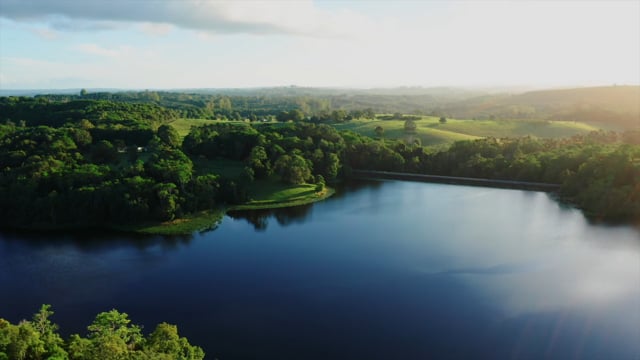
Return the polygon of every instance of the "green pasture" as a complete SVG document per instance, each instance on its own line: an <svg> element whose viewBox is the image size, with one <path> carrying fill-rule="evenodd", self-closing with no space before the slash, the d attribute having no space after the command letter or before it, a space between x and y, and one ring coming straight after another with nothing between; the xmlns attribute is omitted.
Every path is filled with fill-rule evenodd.
<svg viewBox="0 0 640 360"><path fill-rule="evenodd" d="M418 129L413 133L407 133L404 129L405 120L383 120L377 119L373 120L361 119L333 125L340 130L350 130L365 136L376 137L375 128L380 125L384 130L383 138L403 140L407 142L413 142L417 137L424 146L428 146L448 144L460 140L470 140L482 137L514 137L531 136L543 138L549 138L566 137L600 129L594 126L578 122L565 121L491 120L475 120L447 119L446 123L440 123L438 117L424 117L415 121Z"/></svg>
<svg viewBox="0 0 640 360"><path fill-rule="evenodd" d="M248 210L272 208L296 206L310 203L325 199L333 194L334 190L330 188L326 188L320 192L316 192L316 184L298 184L296 185L286 184L274 178L271 179L259 180L252 183L249 189L249 196L250 200L247 203L233 207L232 210Z"/></svg>
<svg viewBox="0 0 640 360"><path fill-rule="evenodd" d="M201 126L205 125L218 123L235 124L246 124L249 122L242 121L216 120L204 119L179 118L173 121L168 124L172 126L176 129L180 136L184 138L187 134L188 135L192 126Z"/></svg>

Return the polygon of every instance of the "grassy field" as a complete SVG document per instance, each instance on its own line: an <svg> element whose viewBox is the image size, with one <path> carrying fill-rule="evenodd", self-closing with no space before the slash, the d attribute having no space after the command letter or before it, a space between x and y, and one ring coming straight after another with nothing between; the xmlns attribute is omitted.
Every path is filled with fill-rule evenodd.
<svg viewBox="0 0 640 360"><path fill-rule="evenodd" d="M550 138L567 137L582 133L596 131L600 128L583 123L566 121L534 121L512 120L448 120L446 124L435 123L437 124L428 125L436 129L441 129L458 133L467 134L484 137L508 137L533 136L543 138Z"/></svg>
<svg viewBox="0 0 640 360"><path fill-rule="evenodd" d="M598 128L584 123L565 121L488 120L470 120L448 119L445 124L439 123L439 118L426 116L416 122L417 128L414 134L407 134L404 130L404 120L368 120L362 119L334 125L338 130L350 130L366 136L375 137L375 128L380 125L384 130L384 137L388 139L400 139L411 143L416 137L426 146L449 144L455 141L475 139L482 137L516 137L528 135L538 137L566 137L581 133L598 130Z"/></svg>
<svg viewBox="0 0 640 360"><path fill-rule="evenodd" d="M169 123L169 125L173 126L182 138L183 138L189 133L192 126L202 126L208 124L212 124L218 122L217 120L199 119L194 119L180 118Z"/></svg>
<svg viewBox="0 0 640 360"><path fill-rule="evenodd" d="M244 204L234 206L229 210L251 210L273 208L303 205L322 200L334 194L334 189L326 187L322 192L316 192L316 185L312 184L304 184L292 185L283 183L275 179L269 179L255 181L249 190L250 201Z"/></svg>
<svg viewBox="0 0 640 360"><path fill-rule="evenodd" d="M183 139L189 133L192 126L201 126L209 124L221 123L234 124L247 124L247 122L243 121L214 120L206 119L198 119L184 118L180 118L169 123L169 125L173 126L177 131Z"/></svg>
<svg viewBox="0 0 640 360"><path fill-rule="evenodd" d="M423 119L416 121L417 127L415 134L407 134L404 130L404 120L368 120L364 119L354 120L345 123L333 125L339 130L350 130L359 134L371 137L376 137L375 130L376 126L381 126L384 130L384 138L391 139L400 139L411 143L416 138L420 139L421 143L426 146L429 145L436 145L445 144L460 140L469 140L479 138L476 136L432 127L429 125L436 125L438 121L434 118L425 117Z"/></svg>

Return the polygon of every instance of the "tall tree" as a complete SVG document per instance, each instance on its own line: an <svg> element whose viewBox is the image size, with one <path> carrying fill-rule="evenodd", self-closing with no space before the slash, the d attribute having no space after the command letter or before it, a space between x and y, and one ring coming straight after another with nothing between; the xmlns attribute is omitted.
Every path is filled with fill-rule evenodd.
<svg viewBox="0 0 640 360"><path fill-rule="evenodd" d="M174 127L170 125L165 124L158 127L157 135L160 140L167 145L178 149L181 145L181 138L179 134Z"/></svg>
<svg viewBox="0 0 640 360"><path fill-rule="evenodd" d="M412 133L416 131L417 127L417 125L413 119L407 119L406 121L405 119L404 128L405 132L410 133Z"/></svg>

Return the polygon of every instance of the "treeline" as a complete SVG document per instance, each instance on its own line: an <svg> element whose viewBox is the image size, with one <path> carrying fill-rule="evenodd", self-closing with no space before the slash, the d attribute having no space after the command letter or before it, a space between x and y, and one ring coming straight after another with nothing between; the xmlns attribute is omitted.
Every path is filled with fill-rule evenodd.
<svg viewBox="0 0 640 360"><path fill-rule="evenodd" d="M554 183L562 184L561 196L582 208L593 218L630 221L640 220L640 136L638 131L621 133L597 132L566 139L541 139L531 138L499 139L491 138L453 143L450 148L440 151L397 141L377 140L350 132L339 132L331 126L306 122L291 122L276 124L242 124L220 123L193 128L183 140L170 125L165 124L171 111L152 105L90 101L51 103L41 99L21 100L0 99L0 103L21 103L17 117L0 125L0 227L35 228L106 227L172 220L195 212L247 201L249 188L255 180L278 179L287 183L315 183L320 191L326 182L348 177L351 169L362 169ZM206 164L221 159L234 160L244 167L240 175L226 176L208 171ZM61 121L61 109L71 109L80 115ZM33 105L35 115L25 110L26 103Z"/></svg>
<svg viewBox="0 0 640 360"><path fill-rule="evenodd" d="M317 120L336 119L343 122L347 118L359 118L364 113L372 118L374 113L371 108L353 106L345 107L326 97L257 95L235 95L150 91L143 92L121 92L113 93L107 92L91 93L83 92L78 95L38 95L34 98L38 103L74 104L80 102L131 104L161 107L171 112L171 116L187 118L231 120L246 119L252 121L272 120L277 117L280 121L296 120L309 120L313 116ZM11 98L26 101L31 98ZM301 114L298 119L296 114Z"/></svg>
<svg viewBox="0 0 640 360"><path fill-rule="evenodd" d="M129 145L140 144L146 144L151 138L155 129L162 124L175 120L178 114L171 110L153 104L123 103L101 100L97 101L91 100L55 101L44 97L32 98L5 97L0 99L0 123L22 127L45 126L57 128L64 127L81 129L89 132L93 139L113 141L117 139Z"/></svg>
<svg viewBox="0 0 640 360"><path fill-rule="evenodd" d="M178 117L178 113L170 109L155 104L131 102L120 102L101 100L91 100L76 98L65 100L54 99L61 96L39 96L34 98L26 97L0 97L0 119L3 123L11 122L18 124L23 121L26 126L44 125L58 127L68 124L80 124L84 119L102 128L117 127L143 127L158 126L163 123L170 122Z"/></svg>
<svg viewBox="0 0 640 360"><path fill-rule="evenodd" d="M57 325L49 319L54 313L49 305L43 305L39 311L33 315L32 320L24 320L15 325L0 317L0 360L37 360L41 359L58 360L108 360L131 359L182 360L202 360L205 354L200 347L191 345L185 337L179 337L177 326L165 323L158 324L154 331L145 336L140 326L132 324L127 314L114 310L98 314L92 324L87 327L88 333L83 337L77 334L72 335L66 340L59 334Z"/></svg>

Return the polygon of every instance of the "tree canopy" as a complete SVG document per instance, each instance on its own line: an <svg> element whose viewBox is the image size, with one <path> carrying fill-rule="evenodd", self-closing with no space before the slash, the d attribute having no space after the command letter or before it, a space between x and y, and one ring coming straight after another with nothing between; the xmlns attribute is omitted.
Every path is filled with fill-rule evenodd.
<svg viewBox="0 0 640 360"><path fill-rule="evenodd" d="M58 334L58 326L49 320L54 313L49 305L43 305L31 320L24 320L15 325L0 317L0 360L36 360L40 359L59 360L116 360L135 359L200 360L205 357L202 348L190 344L186 338L179 336L177 326L164 323L159 324L148 336L143 335L141 326L132 324L127 314L115 310L99 313L87 328L88 332L85 337L73 333L66 341Z"/></svg>

